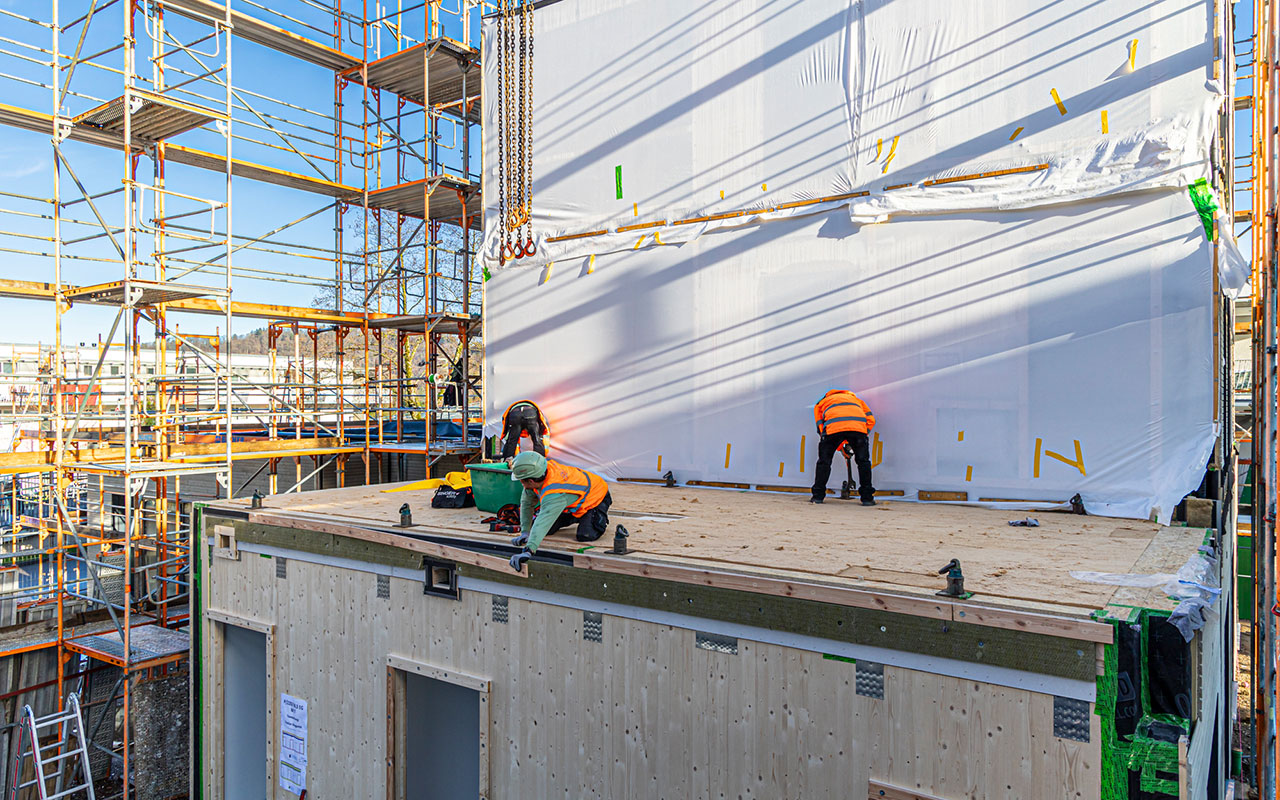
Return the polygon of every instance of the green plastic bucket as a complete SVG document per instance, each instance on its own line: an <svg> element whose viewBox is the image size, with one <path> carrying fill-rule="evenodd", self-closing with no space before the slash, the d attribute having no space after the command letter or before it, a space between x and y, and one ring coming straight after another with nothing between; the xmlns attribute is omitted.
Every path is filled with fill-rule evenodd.
<svg viewBox="0 0 1280 800"><path fill-rule="evenodd" d="M519 482L512 480L510 468L504 463L481 463L466 465L466 469L470 471L473 495L478 510L495 514L504 504L519 504L523 487Z"/></svg>

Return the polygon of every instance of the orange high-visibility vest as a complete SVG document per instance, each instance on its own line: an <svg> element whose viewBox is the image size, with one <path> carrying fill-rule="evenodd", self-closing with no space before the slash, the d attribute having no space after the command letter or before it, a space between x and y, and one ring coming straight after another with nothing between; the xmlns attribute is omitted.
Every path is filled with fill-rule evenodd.
<svg viewBox="0 0 1280 800"><path fill-rule="evenodd" d="M545 437L550 435L549 426L539 407L531 401L527 400L519 400L509 406L503 414L503 429L506 429L510 412L515 406L526 403L532 406L536 412L540 427L540 434ZM521 437L529 437L528 432L522 430Z"/></svg>
<svg viewBox="0 0 1280 800"><path fill-rule="evenodd" d="M608 492L608 484L604 479L578 468L547 459L547 472L538 491L539 503L549 494L562 493L571 495L576 498L566 509L573 517L580 517L600 503Z"/></svg>
<svg viewBox="0 0 1280 800"><path fill-rule="evenodd" d="M849 390L832 390L826 394L814 408L814 415L819 431L823 436L843 432L854 432L867 433L871 431L876 422L874 415L866 404Z"/></svg>

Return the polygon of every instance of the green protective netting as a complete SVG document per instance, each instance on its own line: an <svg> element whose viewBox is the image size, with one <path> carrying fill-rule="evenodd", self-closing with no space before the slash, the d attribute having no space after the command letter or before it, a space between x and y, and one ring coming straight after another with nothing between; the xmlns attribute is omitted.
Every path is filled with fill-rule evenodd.
<svg viewBox="0 0 1280 800"><path fill-rule="evenodd" d="M1102 755L1101 774L1101 800L1128 800L1126 766L1129 746L1117 744L1115 719L1118 682L1117 678L1118 660L1115 645L1105 645L1103 674L1096 678L1096 691L1095 712L1100 718L1101 739L1100 750Z"/></svg>
<svg viewBox="0 0 1280 800"><path fill-rule="evenodd" d="M1147 630L1151 620L1165 618L1168 614L1152 614L1148 609L1136 610L1141 621L1142 635L1141 681L1142 687L1141 699L1143 714L1132 737L1119 737L1115 722L1118 691L1118 653L1115 645L1106 645L1104 649L1103 672L1096 678L1096 697L1094 711L1100 718L1102 762L1100 772L1101 800L1129 800L1129 772L1138 772L1140 789L1146 793L1167 795L1176 798L1180 792L1177 780L1179 769L1177 743L1154 739L1150 734L1152 726L1157 723L1178 728L1185 734L1190 732L1189 720L1171 715L1150 713L1149 677L1146 670ZM1123 620L1101 619L1114 625L1125 624Z"/></svg>
<svg viewBox="0 0 1280 800"><path fill-rule="evenodd" d="M1139 772L1141 789L1145 792L1166 794L1176 798L1179 794L1179 785L1176 777L1179 772L1179 760L1178 745L1174 742L1156 740L1147 735L1152 723L1158 722L1177 727L1185 734L1189 731L1188 720L1170 715L1151 715L1144 717L1138 726L1128 757L1128 769ZM1163 777L1157 773L1162 773L1171 777Z"/></svg>
<svg viewBox="0 0 1280 800"><path fill-rule="evenodd" d="M1207 180L1202 178L1189 185L1188 190L1193 204L1200 217L1207 238L1211 241L1216 241L1215 233L1214 220L1218 205Z"/></svg>

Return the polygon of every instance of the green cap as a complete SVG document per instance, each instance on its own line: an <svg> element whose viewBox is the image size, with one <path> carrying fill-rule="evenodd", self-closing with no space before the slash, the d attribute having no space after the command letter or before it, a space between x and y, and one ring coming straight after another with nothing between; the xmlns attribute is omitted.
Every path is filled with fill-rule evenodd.
<svg viewBox="0 0 1280 800"><path fill-rule="evenodd" d="M520 452L511 463L513 481L521 481L527 479L540 479L546 474L547 465L545 457L536 452Z"/></svg>

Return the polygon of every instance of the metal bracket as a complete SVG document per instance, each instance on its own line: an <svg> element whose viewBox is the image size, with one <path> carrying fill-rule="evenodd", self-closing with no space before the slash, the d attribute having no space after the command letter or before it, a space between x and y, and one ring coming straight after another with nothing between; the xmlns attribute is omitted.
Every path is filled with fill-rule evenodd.
<svg viewBox="0 0 1280 800"><path fill-rule="evenodd" d="M425 576L423 594L441 596L456 600L460 600L456 563L423 557L423 565Z"/></svg>
<svg viewBox="0 0 1280 800"><path fill-rule="evenodd" d="M509 619L509 600L506 596L496 595L492 595L492 601L491 618L494 623L507 624Z"/></svg>
<svg viewBox="0 0 1280 800"><path fill-rule="evenodd" d="M1056 737L1089 743L1090 706L1088 702L1071 698L1055 696L1053 710L1053 732Z"/></svg>
<svg viewBox="0 0 1280 800"><path fill-rule="evenodd" d="M738 642L737 638L718 634L695 631L695 647L701 649L733 655L738 654Z"/></svg>
<svg viewBox="0 0 1280 800"><path fill-rule="evenodd" d="M583 611L583 637L585 641L602 642L603 622L603 618L601 613L597 612Z"/></svg>
<svg viewBox="0 0 1280 800"><path fill-rule="evenodd" d="M884 665L879 663L871 662L858 659L855 664L855 691L857 695L878 699L884 699Z"/></svg>

